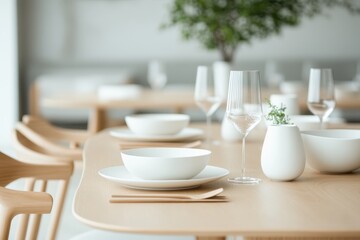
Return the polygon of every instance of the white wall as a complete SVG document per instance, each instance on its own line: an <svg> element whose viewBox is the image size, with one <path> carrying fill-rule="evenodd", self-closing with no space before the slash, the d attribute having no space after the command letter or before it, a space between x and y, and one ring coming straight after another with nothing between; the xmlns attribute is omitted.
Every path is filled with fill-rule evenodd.
<svg viewBox="0 0 360 240"><path fill-rule="evenodd" d="M27 45L29 60L37 62L62 62L66 61L81 62L106 62L147 60L157 58L168 60L175 59L215 59L219 57L216 51L210 52L204 49L195 41L186 42L182 40L178 29L172 28L165 30L159 30L160 24L165 21L171 0L80 0L74 1L52 0L27 0L25 3L28 14L27 22L31 28ZM236 60L292 59L360 59L360 16L354 16L341 9L326 10L328 16L318 16L312 19L305 19L299 27L285 29L280 36L273 36L265 40L256 40L250 45L244 45L238 50Z"/></svg>
<svg viewBox="0 0 360 240"><path fill-rule="evenodd" d="M18 74L17 45L17 40L16 27L17 23L16 18L16 0L1 0L0 3L0 113L0 149L3 150L9 146L10 144L11 131L15 123L18 119Z"/></svg>

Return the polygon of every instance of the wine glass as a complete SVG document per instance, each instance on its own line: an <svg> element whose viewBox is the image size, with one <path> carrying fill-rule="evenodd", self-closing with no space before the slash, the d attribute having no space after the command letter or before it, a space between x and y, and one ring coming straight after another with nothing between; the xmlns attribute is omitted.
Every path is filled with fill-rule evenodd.
<svg viewBox="0 0 360 240"><path fill-rule="evenodd" d="M152 61L151 61L148 66L148 74L147 79L148 77L148 82L151 88L155 90L159 90L163 88L165 85L167 81L167 76L165 71L165 67L163 63L159 61L154 61L156 60Z"/></svg>
<svg viewBox="0 0 360 240"><path fill-rule="evenodd" d="M211 118L214 113L219 107L223 101L223 97L215 91L213 86L208 79L207 72L208 74L208 68L205 66L198 66L197 71L196 80L195 91L194 95L195 101L198 106L206 115L207 129L206 142L209 146L211 142Z"/></svg>
<svg viewBox="0 0 360 240"><path fill-rule="evenodd" d="M331 114L335 107L334 90L334 84L333 77L331 69L325 69L311 68L310 73L308 94L307 105L310 111L315 115L319 117L320 123L320 128L323 130L324 126L323 121Z"/></svg>
<svg viewBox="0 0 360 240"><path fill-rule="evenodd" d="M260 85L260 75L259 71L231 71L230 76L226 114L227 118L232 122L236 129L242 136L242 149L241 172L241 176L227 179L229 182L241 184L258 184L261 180L261 179L245 176L246 172L245 171L246 156L245 151L245 141L248 134L262 119L262 107Z"/></svg>

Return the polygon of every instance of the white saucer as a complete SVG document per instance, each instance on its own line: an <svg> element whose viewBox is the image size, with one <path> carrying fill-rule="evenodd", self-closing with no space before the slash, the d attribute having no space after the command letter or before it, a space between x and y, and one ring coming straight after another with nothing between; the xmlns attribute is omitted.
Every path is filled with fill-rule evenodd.
<svg viewBox="0 0 360 240"><path fill-rule="evenodd" d="M110 135L118 138L130 140L151 141L175 141L188 140L194 138L198 138L202 136L203 134L203 130L195 128L186 128L177 134L173 135L142 135L136 134L130 130L126 127L121 127L123 128L112 128L110 131Z"/></svg>
<svg viewBox="0 0 360 240"><path fill-rule="evenodd" d="M117 182L126 187L131 188L147 190L176 190L194 188L206 183L214 181L223 177L229 174L229 171L223 168L212 166L206 166L205 169L193 178L185 180L144 180L136 177L130 174L124 166L114 166L99 170L98 174L107 179L112 181Z"/></svg>

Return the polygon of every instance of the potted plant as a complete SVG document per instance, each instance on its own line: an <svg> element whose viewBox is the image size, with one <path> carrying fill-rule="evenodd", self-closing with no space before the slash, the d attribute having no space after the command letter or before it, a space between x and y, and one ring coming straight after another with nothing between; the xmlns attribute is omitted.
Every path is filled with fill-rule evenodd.
<svg viewBox="0 0 360 240"><path fill-rule="evenodd" d="M169 27L179 25L182 35L186 39L197 39L205 48L210 50L217 49L221 56L222 61L230 63L234 61L236 51L241 44L250 43L253 39L265 38L274 34L279 34L284 27L289 26L295 26L299 25L304 17L311 17L318 14L321 14L325 7L332 7L336 6L344 8L351 13L360 13L360 8L353 2L349 0L248 0L174 0L170 8L170 20L162 27Z"/></svg>
<svg viewBox="0 0 360 240"><path fill-rule="evenodd" d="M228 89L228 82L231 65L234 61L236 52L241 45L251 43L254 39L265 38L274 34L279 34L284 27L299 25L304 17L311 17L321 13L327 7L331 7L338 6L346 9L352 13L360 13L360 9L355 3L348 0L174 0L170 6L170 13L169 20L161 27L165 28L175 26L179 26L182 35L184 39L197 39L203 47L209 50L218 50L221 57L221 61L216 61L213 65L215 88L217 95L226 97Z"/></svg>
<svg viewBox="0 0 360 240"><path fill-rule="evenodd" d="M264 141L261 154L261 166L264 173L267 177L273 180L284 181L290 181L299 177L304 172L306 158L303 144L299 129L297 126L290 122L289 116L285 113L286 107L281 104L280 106L273 105L270 101L267 101L269 106L269 112L265 117L269 124Z"/></svg>

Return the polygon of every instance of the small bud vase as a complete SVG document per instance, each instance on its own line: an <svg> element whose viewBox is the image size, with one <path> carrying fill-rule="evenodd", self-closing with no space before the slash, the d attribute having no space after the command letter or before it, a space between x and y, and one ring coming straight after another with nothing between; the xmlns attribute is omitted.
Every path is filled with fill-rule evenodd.
<svg viewBox="0 0 360 240"><path fill-rule="evenodd" d="M272 125L268 126L263 145L261 155L261 165L264 175L272 180L281 181L290 181L299 177L304 172L306 158L303 144L299 129L296 125L291 124L289 125Z"/></svg>
<svg viewBox="0 0 360 240"><path fill-rule="evenodd" d="M230 142L236 142L242 140L243 136L241 135L239 131L237 131L235 127L229 119L225 115L222 122L221 127L221 135L224 140Z"/></svg>

